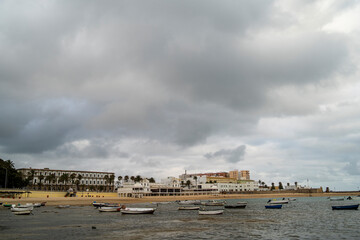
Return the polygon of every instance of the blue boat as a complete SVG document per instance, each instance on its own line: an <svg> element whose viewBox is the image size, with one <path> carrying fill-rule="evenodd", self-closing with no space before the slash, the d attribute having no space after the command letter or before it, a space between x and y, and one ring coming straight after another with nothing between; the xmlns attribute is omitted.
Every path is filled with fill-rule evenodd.
<svg viewBox="0 0 360 240"><path fill-rule="evenodd" d="M354 204L356 205L350 205L336 206L332 206L332 209L335 210L357 210L359 206L359 204Z"/></svg>
<svg viewBox="0 0 360 240"><path fill-rule="evenodd" d="M282 204L277 204L279 205L266 205L265 208L268 209L281 209L282 208Z"/></svg>

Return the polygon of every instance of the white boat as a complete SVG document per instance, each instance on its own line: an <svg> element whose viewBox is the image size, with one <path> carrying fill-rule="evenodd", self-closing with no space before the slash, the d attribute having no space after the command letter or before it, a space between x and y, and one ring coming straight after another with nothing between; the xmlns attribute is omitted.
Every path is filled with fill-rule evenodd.
<svg viewBox="0 0 360 240"><path fill-rule="evenodd" d="M70 205L58 205L57 208L70 208Z"/></svg>
<svg viewBox="0 0 360 240"><path fill-rule="evenodd" d="M123 214L153 214L156 209L157 208L125 208L127 207L123 208L122 207L121 212Z"/></svg>
<svg viewBox="0 0 360 240"><path fill-rule="evenodd" d="M210 200L210 201L203 203L203 205L208 206L224 206L225 204L225 202L216 201L214 200Z"/></svg>
<svg viewBox="0 0 360 240"><path fill-rule="evenodd" d="M272 199L274 200L270 200L269 199L268 204L288 204L289 202L289 200L283 199L284 200L280 200Z"/></svg>
<svg viewBox="0 0 360 240"><path fill-rule="evenodd" d="M343 196L342 198L331 198L330 196L330 201L344 201L344 200Z"/></svg>
<svg viewBox="0 0 360 240"><path fill-rule="evenodd" d="M34 209L32 208L34 207L30 206L26 208L24 207L12 207L11 210L13 212L20 212L27 211L31 211Z"/></svg>
<svg viewBox="0 0 360 240"><path fill-rule="evenodd" d="M104 207L100 207L98 208L100 212L120 212L120 209L122 208L118 207L112 207L102 206Z"/></svg>
<svg viewBox="0 0 360 240"><path fill-rule="evenodd" d="M200 215L216 215L223 214L224 210L199 210L198 213Z"/></svg>
<svg viewBox="0 0 360 240"><path fill-rule="evenodd" d="M181 201L177 204L182 205L196 205L200 204L200 201L198 200L183 200L185 201Z"/></svg>
<svg viewBox="0 0 360 240"><path fill-rule="evenodd" d="M15 214L16 215L28 215L32 213L33 207L34 206L28 206L30 207L25 208L27 207L13 207L11 208L11 212Z"/></svg>
<svg viewBox="0 0 360 240"><path fill-rule="evenodd" d="M296 201L296 198L288 198L289 201Z"/></svg>
<svg viewBox="0 0 360 240"><path fill-rule="evenodd" d="M33 203L33 207L41 207L42 206L41 203Z"/></svg>
<svg viewBox="0 0 360 240"><path fill-rule="evenodd" d="M12 212L16 215L28 215L32 214L32 211L28 210L24 210L26 211Z"/></svg>
<svg viewBox="0 0 360 240"><path fill-rule="evenodd" d="M200 208L201 207L193 206L186 206L184 207L179 207L178 210L199 210Z"/></svg>

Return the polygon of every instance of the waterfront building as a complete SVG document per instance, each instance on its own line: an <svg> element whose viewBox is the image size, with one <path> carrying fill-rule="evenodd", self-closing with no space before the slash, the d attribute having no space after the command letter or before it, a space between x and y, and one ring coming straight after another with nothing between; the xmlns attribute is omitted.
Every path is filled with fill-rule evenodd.
<svg viewBox="0 0 360 240"><path fill-rule="evenodd" d="M238 180L234 178L224 177L207 177L206 180L207 183L237 183Z"/></svg>
<svg viewBox="0 0 360 240"><path fill-rule="evenodd" d="M218 190L220 193L229 192L234 192L251 191L255 191L259 190L258 184L256 181L250 180L241 180L236 183L217 183Z"/></svg>
<svg viewBox="0 0 360 240"><path fill-rule="evenodd" d="M151 193L149 180L145 179L144 179L139 182L130 181L124 182L123 183L117 190L118 196L121 197L128 197L141 198L145 196L151 196Z"/></svg>
<svg viewBox="0 0 360 240"><path fill-rule="evenodd" d="M241 170L240 173L240 180L250 180L250 171L248 170Z"/></svg>
<svg viewBox="0 0 360 240"><path fill-rule="evenodd" d="M181 175L178 177L182 180L184 180L188 178L192 178L196 176L198 178L203 176L210 177L229 177L229 173L227 172L217 172L201 173L196 173L188 174L185 172L186 173Z"/></svg>
<svg viewBox="0 0 360 240"><path fill-rule="evenodd" d="M113 172L86 171L78 170L58 170L46 168L42 169L28 168L21 168L16 170L21 173L24 179L28 179L30 184L30 188L37 190L45 190L66 191L71 188L72 188L78 191L103 191L110 192L114 191L114 184L113 184L115 176Z"/></svg>
<svg viewBox="0 0 360 240"><path fill-rule="evenodd" d="M239 180L240 180L240 178L239 171L237 170L232 170L234 171L229 171L229 177L232 178Z"/></svg>

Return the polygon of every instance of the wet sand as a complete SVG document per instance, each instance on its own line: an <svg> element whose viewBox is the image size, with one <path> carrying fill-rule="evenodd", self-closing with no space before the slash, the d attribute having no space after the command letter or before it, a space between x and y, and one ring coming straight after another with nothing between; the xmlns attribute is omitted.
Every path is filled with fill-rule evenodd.
<svg viewBox="0 0 360 240"><path fill-rule="evenodd" d="M71 197L73 198L65 197L37 198L24 198L18 199L4 198L0 199L0 202L15 203L13 204L22 203L29 203L46 202L46 205L51 206L61 205L65 205L82 206L91 205L93 201L102 202L106 202L126 204L144 203L165 202L169 202L179 200L199 200L222 199L233 199L268 198L286 198L290 197L294 198L303 197L321 197L344 196L351 196L360 195L360 192L340 192L336 193L273 193L251 194L231 194L207 195L185 196L163 196L136 198L103 197Z"/></svg>

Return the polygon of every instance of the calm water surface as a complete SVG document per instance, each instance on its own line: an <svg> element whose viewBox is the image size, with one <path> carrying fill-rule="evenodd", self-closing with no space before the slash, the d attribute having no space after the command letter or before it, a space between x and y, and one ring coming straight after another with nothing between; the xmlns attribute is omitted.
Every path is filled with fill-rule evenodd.
<svg viewBox="0 0 360 240"><path fill-rule="evenodd" d="M360 239L360 211L351 210L347 211L331 211L331 205L342 205L356 203L351 201L337 202L331 202L326 198L308 197L310 198L299 198L287 205L283 205L283 209L264 209L268 199L227 200L228 203L235 203L239 201L248 201L246 209L225 209L224 215L204 216L199 216L197 211L178 211L176 203L154 205L150 204L143 204L131 205L138 207L158 207L154 215L121 215L121 213L101 213L91 206L79 207L72 207L68 209L59 209L49 206L34 209L34 215L24 216L13 215L8 209L0 208L0 239L99 239L103 240L108 239Z"/></svg>

